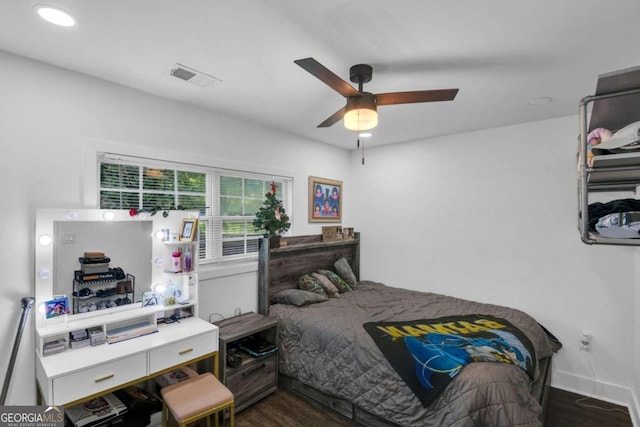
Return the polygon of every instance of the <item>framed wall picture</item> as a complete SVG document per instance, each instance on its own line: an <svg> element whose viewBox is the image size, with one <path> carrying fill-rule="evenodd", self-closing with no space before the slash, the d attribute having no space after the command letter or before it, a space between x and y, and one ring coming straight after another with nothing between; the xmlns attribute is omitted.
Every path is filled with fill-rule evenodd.
<svg viewBox="0 0 640 427"><path fill-rule="evenodd" d="M182 222L179 238L180 241L194 241L197 232L198 226L198 219L188 218L190 219L183 219Z"/></svg>
<svg viewBox="0 0 640 427"><path fill-rule="evenodd" d="M310 176L309 179L309 204L308 208L309 222L341 222L342 218L342 207L343 203L342 188L342 182L328 179Z"/></svg>

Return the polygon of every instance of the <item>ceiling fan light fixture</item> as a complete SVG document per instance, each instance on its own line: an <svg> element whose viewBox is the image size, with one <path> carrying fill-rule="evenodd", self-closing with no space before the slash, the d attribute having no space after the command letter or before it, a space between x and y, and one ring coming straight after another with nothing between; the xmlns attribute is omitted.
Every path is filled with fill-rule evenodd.
<svg viewBox="0 0 640 427"><path fill-rule="evenodd" d="M347 104L345 108L345 112L343 121L346 129L354 131L363 131L372 129L376 127L378 123L378 118L376 100L374 95L370 93L365 92L360 96L347 98Z"/></svg>
<svg viewBox="0 0 640 427"><path fill-rule="evenodd" d="M402 92L395 92L374 94L363 91L363 84L372 80L372 66L365 64L358 64L350 67L350 80L358 85L358 90L313 58L310 57L293 61L298 65L347 99L347 104L316 127L321 128L330 127L342 119L346 129L359 132L375 128L378 124L377 105L389 105L444 101L452 101L456 96L458 89L425 90Z"/></svg>

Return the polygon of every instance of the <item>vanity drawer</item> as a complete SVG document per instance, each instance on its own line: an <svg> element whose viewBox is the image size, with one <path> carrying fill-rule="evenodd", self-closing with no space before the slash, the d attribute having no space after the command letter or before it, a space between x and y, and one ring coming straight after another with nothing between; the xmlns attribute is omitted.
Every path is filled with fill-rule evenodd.
<svg viewBox="0 0 640 427"><path fill-rule="evenodd" d="M217 350L217 338L214 332L210 334L204 334L182 340L151 350L149 354L149 373L153 374L176 365L186 363L193 359L200 357L213 352Z"/></svg>
<svg viewBox="0 0 640 427"><path fill-rule="evenodd" d="M146 372L146 353L141 353L129 357L105 363L80 371L58 377L53 379L53 404L60 404L68 403L85 397L120 385L134 380L141 377L141 373Z"/></svg>

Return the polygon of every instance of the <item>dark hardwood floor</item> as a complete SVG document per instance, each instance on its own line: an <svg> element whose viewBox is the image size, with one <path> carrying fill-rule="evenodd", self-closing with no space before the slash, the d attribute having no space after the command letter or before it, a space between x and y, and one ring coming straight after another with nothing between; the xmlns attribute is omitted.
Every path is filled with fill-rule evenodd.
<svg viewBox="0 0 640 427"><path fill-rule="evenodd" d="M615 405L605 402L562 390L551 388L549 398L544 427L628 427L632 426L631 418L626 407Z"/></svg>
<svg viewBox="0 0 640 427"><path fill-rule="evenodd" d="M299 398L287 391L280 389L274 394L267 397L258 403L238 413L236 417L236 427L333 427L350 426L349 421L328 411L321 410ZM575 401L583 396L552 388L550 393L544 427L622 427L633 426L626 408L593 399L587 399L580 404Z"/></svg>

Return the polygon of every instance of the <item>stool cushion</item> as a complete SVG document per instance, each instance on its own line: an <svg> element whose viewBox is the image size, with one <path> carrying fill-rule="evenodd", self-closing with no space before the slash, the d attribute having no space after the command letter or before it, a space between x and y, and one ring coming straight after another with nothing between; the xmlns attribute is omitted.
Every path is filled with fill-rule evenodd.
<svg viewBox="0 0 640 427"><path fill-rule="evenodd" d="M177 420L182 420L196 415L205 412L211 408L233 402L233 395L215 376L210 373L205 373L196 377L165 387L161 389L161 394L165 404L171 411Z"/></svg>

